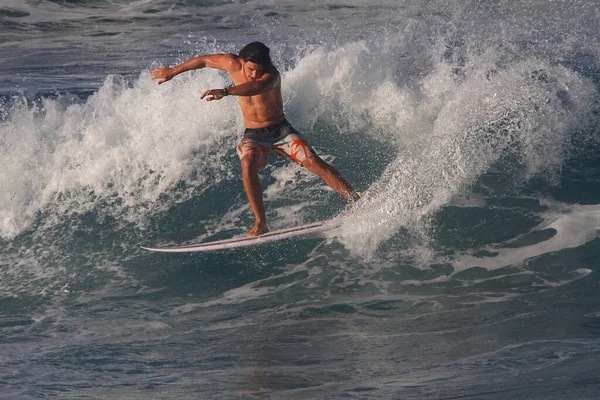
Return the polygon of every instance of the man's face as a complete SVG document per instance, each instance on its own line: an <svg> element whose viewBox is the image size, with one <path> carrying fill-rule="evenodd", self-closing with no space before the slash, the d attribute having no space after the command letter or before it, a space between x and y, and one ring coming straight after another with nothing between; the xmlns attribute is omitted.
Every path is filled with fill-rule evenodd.
<svg viewBox="0 0 600 400"><path fill-rule="evenodd" d="M259 80L265 72L263 66L259 64L254 63L250 61L244 61L243 64L243 71L245 76L250 80Z"/></svg>

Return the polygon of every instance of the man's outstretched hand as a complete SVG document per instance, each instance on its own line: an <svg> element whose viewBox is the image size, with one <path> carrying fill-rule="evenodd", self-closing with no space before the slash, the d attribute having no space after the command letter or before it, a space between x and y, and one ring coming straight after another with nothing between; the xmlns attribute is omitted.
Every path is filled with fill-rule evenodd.
<svg viewBox="0 0 600 400"><path fill-rule="evenodd" d="M175 74L173 69L171 68L160 68L153 70L151 73L151 79L154 80L159 80L158 83L159 85L163 83L172 79L176 74Z"/></svg>
<svg viewBox="0 0 600 400"><path fill-rule="evenodd" d="M206 91L199 97L203 100L206 96L206 101L219 100L226 96L226 93L224 89L211 89Z"/></svg>

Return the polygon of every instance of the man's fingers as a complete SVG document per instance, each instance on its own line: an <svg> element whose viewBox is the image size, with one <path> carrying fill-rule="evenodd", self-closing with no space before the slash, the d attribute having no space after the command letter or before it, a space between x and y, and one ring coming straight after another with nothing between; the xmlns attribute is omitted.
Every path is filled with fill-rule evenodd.
<svg viewBox="0 0 600 400"><path fill-rule="evenodd" d="M159 85L171 79L172 77L166 68L158 68L160 69L156 69L151 72L151 80L159 80L158 83Z"/></svg>
<svg viewBox="0 0 600 400"><path fill-rule="evenodd" d="M158 83L159 85L165 82L166 80L166 78L160 74L159 73L155 73L155 70L151 75L151 80L158 80Z"/></svg>

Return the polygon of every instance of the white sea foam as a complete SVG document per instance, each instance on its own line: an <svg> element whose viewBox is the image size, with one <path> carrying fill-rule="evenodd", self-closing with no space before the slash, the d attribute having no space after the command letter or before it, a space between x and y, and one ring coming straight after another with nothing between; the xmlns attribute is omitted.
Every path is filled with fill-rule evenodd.
<svg viewBox="0 0 600 400"><path fill-rule="evenodd" d="M217 105L199 100L199 92L208 87L222 87L225 83L224 78L215 71L204 71L199 75L189 74L159 86L150 81L148 72L144 72L131 88L118 76L108 76L99 91L82 104L62 105L60 100L44 100L41 106L32 108L22 101L12 108L9 119L0 125L3 139L0 180L3 190L0 196L0 234L4 237L12 237L26 229L32 222L37 212L49 209L55 215L85 211L95 207L100 200L106 202L109 210L120 218L139 219L139 208L147 208L152 210L160 196L168 193L178 182L188 180L190 184L203 188L212 168L220 171L223 155L232 148L242 126L241 115L234 100L226 99ZM197 170L201 172L193 180L190 175ZM217 172L213 179L228 175Z"/></svg>
<svg viewBox="0 0 600 400"><path fill-rule="evenodd" d="M566 158L573 131L581 128L591 116L596 93L591 82L566 68L554 66L536 59L516 62L500 70L491 70L489 60L476 58L471 61L478 66L457 73L452 66L441 62L423 82L419 94L421 98L412 112L405 112L411 105L410 101L399 104L399 120L406 120L405 126L419 126L417 135L412 132L398 140L403 145L399 147L397 158L388 165L380 179L373 184L345 221L347 225L345 243L352 249L364 255L373 254L381 243L392 237L402 228L407 228L421 243L426 243L428 236L428 217L466 190L495 163L509 156L517 157L522 170L515 174L514 180L526 180L534 176L544 175L551 180L556 179ZM384 126L390 122L389 118L378 122L377 115L366 112L376 126ZM390 128L388 132L399 132Z"/></svg>
<svg viewBox="0 0 600 400"><path fill-rule="evenodd" d="M545 204L549 206L549 210L540 215L545 220L535 228L534 232L551 229L557 233L550 238L534 244L507 248L501 248L490 246L483 249L489 251L493 256L474 256L466 254L457 256L452 262L456 272L477 266L492 270L508 266L522 266L526 261L542 255L580 246L598 237L598 228L600 224L600 208L596 205L568 205L546 200ZM586 276L590 272L586 267L578 270L578 276ZM594 265L586 265L590 268Z"/></svg>

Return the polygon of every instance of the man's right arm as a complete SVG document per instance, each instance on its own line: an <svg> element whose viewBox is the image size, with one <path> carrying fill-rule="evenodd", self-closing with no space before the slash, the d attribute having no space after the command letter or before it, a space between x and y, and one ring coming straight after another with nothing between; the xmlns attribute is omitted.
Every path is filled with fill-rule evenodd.
<svg viewBox="0 0 600 400"><path fill-rule="evenodd" d="M159 80L157 84L161 84L172 79L172 78L181 73L192 70L199 69L206 67L223 70L231 70L233 63L237 61L237 57L232 54L216 54L210 55L196 57L172 68L158 68L151 72L151 80Z"/></svg>

